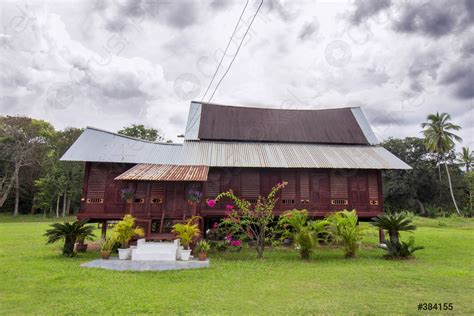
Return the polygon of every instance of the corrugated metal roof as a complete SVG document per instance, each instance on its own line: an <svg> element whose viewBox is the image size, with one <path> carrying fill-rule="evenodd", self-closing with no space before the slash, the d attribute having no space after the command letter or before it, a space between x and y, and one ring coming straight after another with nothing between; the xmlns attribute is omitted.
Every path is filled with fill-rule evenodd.
<svg viewBox="0 0 474 316"><path fill-rule="evenodd" d="M157 181L207 181L209 169L209 166L198 166L176 165L141 164L138 164L115 178L115 180L134 180Z"/></svg>
<svg viewBox="0 0 474 316"><path fill-rule="evenodd" d="M333 145L310 144L276 143L259 143L192 141L185 141L182 154L181 163L187 165L207 165L213 167L256 167L279 168L338 168L361 169L410 169L412 168L381 146Z"/></svg>
<svg viewBox="0 0 474 316"><path fill-rule="evenodd" d="M362 169L411 169L408 165L381 146L357 145L334 145L294 143L231 142L219 141L186 141L182 144L167 144L148 142L88 127L61 159L71 161L114 162L145 164L178 165L187 165L217 167L257 167L280 168L339 168Z"/></svg>
<svg viewBox="0 0 474 316"><path fill-rule="evenodd" d="M303 110L289 109L263 108L220 105L216 104L192 102L188 118L185 140L233 141L270 142L299 143L344 144L372 144L373 137L369 140L366 136L373 134L368 124L361 124L366 122L365 116L359 108L301 109Z"/></svg>
<svg viewBox="0 0 474 316"><path fill-rule="evenodd" d="M182 144L177 144L155 143L105 131L96 128L88 127L62 157L61 160L70 161L110 162L133 163L177 164L178 164L182 147Z"/></svg>

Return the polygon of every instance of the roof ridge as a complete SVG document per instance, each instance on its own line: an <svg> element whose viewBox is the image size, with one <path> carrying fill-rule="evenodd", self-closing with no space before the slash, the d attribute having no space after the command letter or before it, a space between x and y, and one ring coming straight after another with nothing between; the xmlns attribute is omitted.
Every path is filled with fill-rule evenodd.
<svg viewBox="0 0 474 316"><path fill-rule="evenodd" d="M361 106L349 106L345 107L327 108L310 109L292 108L287 108L265 107L250 106L242 105L237 105L221 104L205 102L193 101L190 102L205 105L217 106L226 107L238 108L249 109L272 110L279 110L300 111L322 111L339 110L344 109L361 108Z"/></svg>

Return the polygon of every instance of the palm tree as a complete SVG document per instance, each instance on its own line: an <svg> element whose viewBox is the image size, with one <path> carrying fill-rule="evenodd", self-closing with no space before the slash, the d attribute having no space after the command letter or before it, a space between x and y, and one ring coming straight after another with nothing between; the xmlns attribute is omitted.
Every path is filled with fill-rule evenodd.
<svg viewBox="0 0 474 316"><path fill-rule="evenodd" d="M465 167L466 168L466 172L469 172L471 168L474 164L474 152L472 151L470 151L469 147L463 147L461 152L456 155L458 156L457 160L459 164L460 165Z"/></svg>
<svg viewBox="0 0 474 316"><path fill-rule="evenodd" d="M388 231L390 238L390 242L393 244L399 244L400 235L399 232L402 231L412 231L416 229L416 227L412 222L406 215L400 213L398 214L385 214L372 218L371 224L376 227L380 229Z"/></svg>
<svg viewBox="0 0 474 316"><path fill-rule="evenodd" d="M96 236L93 234L94 226L85 226L87 219L82 221L75 221L72 223L67 222L61 223L57 223L51 224L52 228L46 231L45 235L48 239L46 244L54 243L60 240L64 240L64 244L62 252L64 256L72 257L75 255L74 248L75 243L78 237L86 239L90 239Z"/></svg>
<svg viewBox="0 0 474 316"><path fill-rule="evenodd" d="M427 122L421 124L421 126L424 130L422 131L425 137L425 145L427 149L436 155L437 159L439 178L441 182L441 175L440 166L441 162L448 152L453 149L456 141L460 142L463 139L450 131L457 131L461 129L461 127L450 122L451 118L450 114L444 113L439 114L437 111L437 113L428 115ZM444 163L446 169L451 196L456 210L459 215L461 214L456 203L452 187L451 179L448 167L446 161Z"/></svg>

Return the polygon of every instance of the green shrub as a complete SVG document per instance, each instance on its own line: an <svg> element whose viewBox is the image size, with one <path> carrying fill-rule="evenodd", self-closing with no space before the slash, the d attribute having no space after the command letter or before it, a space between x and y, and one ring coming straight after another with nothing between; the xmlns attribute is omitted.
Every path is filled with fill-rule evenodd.
<svg viewBox="0 0 474 316"><path fill-rule="evenodd" d="M299 249L300 255L302 259L309 259L314 247L315 247L315 243L314 232L308 227L302 227L299 231L294 234L294 239L296 244Z"/></svg>
<svg viewBox="0 0 474 316"><path fill-rule="evenodd" d="M104 242L102 243L101 248L102 251L113 251L115 246L116 242L113 238L106 238Z"/></svg>
<svg viewBox="0 0 474 316"><path fill-rule="evenodd" d="M128 214L123 217L123 219L116 224L113 228L112 233L112 238L123 248L127 248L131 239L135 237L141 237L145 234L143 229L139 227L136 227L135 223L135 219L132 215Z"/></svg>
<svg viewBox="0 0 474 316"><path fill-rule="evenodd" d="M319 241L319 234L324 231L327 224L326 220L312 221L309 218L307 210L299 210L295 209L286 212L281 215L278 222L278 225L282 231L281 235L281 239L291 238L295 243L295 245L299 252L302 259L309 259L311 254Z"/></svg>
<svg viewBox="0 0 474 316"><path fill-rule="evenodd" d="M365 229L358 225L358 217L355 210L350 211L344 210L330 215L326 218L329 223L330 232L334 237L336 242L340 243L344 248L345 258L354 258L362 240L363 236L363 230Z"/></svg>
<svg viewBox="0 0 474 316"><path fill-rule="evenodd" d="M195 236L196 237L200 235L200 231L198 227L198 225L193 222L199 217L195 216L194 216L185 223L178 223L174 225L173 224L173 228L172 232L175 233L180 240L182 245L185 250L188 250L190 244L193 240Z"/></svg>
<svg viewBox="0 0 474 316"><path fill-rule="evenodd" d="M199 252L203 252L208 253L211 247L211 246L207 241L203 239L203 240L198 241L196 245L196 250Z"/></svg>
<svg viewBox="0 0 474 316"><path fill-rule="evenodd" d="M65 256L71 257L75 256L74 247L75 242L78 238L89 239L95 237L93 233L94 227L89 225L84 225L87 223L87 219L82 221L75 221L71 223L67 222L61 223L55 223L51 225L52 227L51 229L47 230L44 236L48 238L47 244L54 243L60 240L64 240L64 243L62 253Z"/></svg>
<svg viewBox="0 0 474 316"><path fill-rule="evenodd" d="M415 246L414 243L414 238L413 236L409 239L408 243L402 241L400 242L393 242L389 240L386 243L388 254L385 255L386 258L391 259L405 259L411 257L414 252L418 250L424 249L424 247L422 246Z"/></svg>
<svg viewBox="0 0 474 316"><path fill-rule="evenodd" d="M408 243L404 242L400 240L400 231L405 231L412 232L417 228L412 222L412 220L405 214L400 213L396 214L385 214L372 218L372 225L380 229L387 230L390 238L386 243L386 249L388 253L385 257L390 259L401 258L405 258L409 257L416 251L425 248L421 246L415 247L414 244L414 239L412 236Z"/></svg>

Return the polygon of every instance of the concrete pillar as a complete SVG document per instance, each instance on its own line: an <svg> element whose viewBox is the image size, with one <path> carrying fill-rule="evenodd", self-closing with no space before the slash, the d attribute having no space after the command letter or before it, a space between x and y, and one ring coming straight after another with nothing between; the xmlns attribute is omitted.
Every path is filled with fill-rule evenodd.
<svg viewBox="0 0 474 316"><path fill-rule="evenodd" d="M384 231L383 229L379 229L379 243L381 244L385 244L385 236Z"/></svg>

